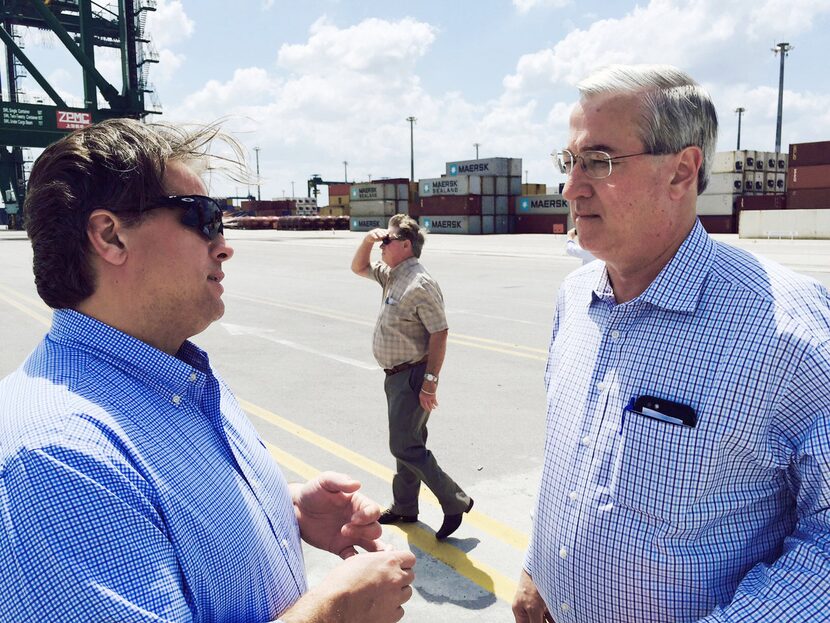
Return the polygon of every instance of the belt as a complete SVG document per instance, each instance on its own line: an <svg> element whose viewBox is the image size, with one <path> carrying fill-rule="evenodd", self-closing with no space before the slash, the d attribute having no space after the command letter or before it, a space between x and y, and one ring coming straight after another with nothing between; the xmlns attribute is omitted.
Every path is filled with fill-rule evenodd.
<svg viewBox="0 0 830 623"><path fill-rule="evenodd" d="M409 362L400 364L393 367L389 369L383 369L387 376L390 376L417 366L426 363L428 356L424 356L422 359L416 362Z"/></svg>

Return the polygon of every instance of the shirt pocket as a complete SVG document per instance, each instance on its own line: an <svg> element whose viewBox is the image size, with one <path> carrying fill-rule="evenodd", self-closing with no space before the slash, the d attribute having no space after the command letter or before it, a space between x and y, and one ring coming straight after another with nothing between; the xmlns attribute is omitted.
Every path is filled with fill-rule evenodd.
<svg viewBox="0 0 830 623"><path fill-rule="evenodd" d="M615 505L682 527L694 518L693 508L700 498L700 492L706 490L711 464L713 442L702 428L672 424L629 411L625 411L618 454L612 477L611 492Z"/></svg>

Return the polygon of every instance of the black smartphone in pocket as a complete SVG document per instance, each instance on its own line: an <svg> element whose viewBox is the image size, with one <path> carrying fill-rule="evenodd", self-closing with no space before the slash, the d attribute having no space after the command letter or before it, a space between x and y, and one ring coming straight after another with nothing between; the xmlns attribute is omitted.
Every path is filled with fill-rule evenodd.
<svg viewBox="0 0 830 623"><path fill-rule="evenodd" d="M694 428L697 423L697 417L693 408L688 405L663 399L648 395L637 397L633 404L632 411L641 415L674 424L686 426Z"/></svg>

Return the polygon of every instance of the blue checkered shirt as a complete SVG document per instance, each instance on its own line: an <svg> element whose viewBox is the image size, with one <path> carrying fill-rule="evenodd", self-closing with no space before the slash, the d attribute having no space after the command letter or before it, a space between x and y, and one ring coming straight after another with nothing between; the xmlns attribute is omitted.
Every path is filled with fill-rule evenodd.
<svg viewBox="0 0 830 623"><path fill-rule="evenodd" d="M603 262L596 262L571 273L559 291L546 378L548 406L545 460L526 567L556 622L731 622L830 621L830 295L819 283L710 239L698 222L677 253L642 295L624 304L616 304ZM691 406L698 416L695 427L661 421L629 409L631 398L651 396Z"/></svg>
<svg viewBox="0 0 830 623"><path fill-rule="evenodd" d="M0 383L0 621L19 623L31 621L206 622L271 622L306 590L299 532L286 482L228 388L212 372L206 354L187 341L175 358L74 310L56 310L51 331L23 365Z"/></svg>

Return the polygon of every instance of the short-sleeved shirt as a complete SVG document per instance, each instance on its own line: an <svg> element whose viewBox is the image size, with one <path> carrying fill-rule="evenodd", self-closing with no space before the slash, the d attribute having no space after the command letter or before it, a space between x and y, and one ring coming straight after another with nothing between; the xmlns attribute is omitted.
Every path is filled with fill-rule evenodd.
<svg viewBox="0 0 830 623"><path fill-rule="evenodd" d="M55 311L52 329L26 362L0 385L0 621L94 621L246 623L273 621L307 590L299 531L286 481L231 392L212 371L206 353L186 341L175 358L94 319L72 310Z"/></svg>
<svg viewBox="0 0 830 623"><path fill-rule="evenodd" d="M427 355L430 334L442 331L448 328L444 307L443 295L437 283L414 256L391 268L383 262L378 262L371 266L371 276L383 287L382 302L374 333L373 352L378 364L383 368L388 369L400 364L420 361Z"/></svg>

